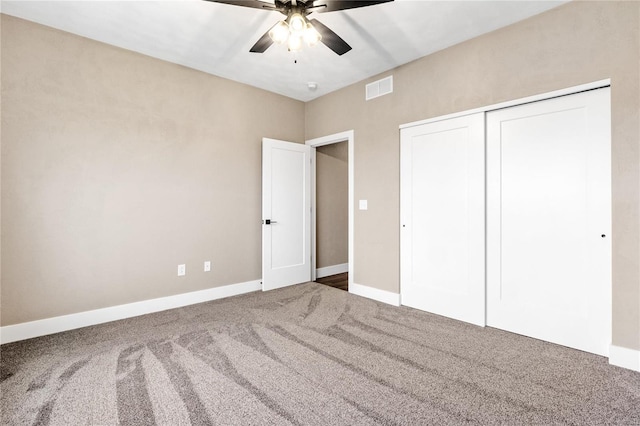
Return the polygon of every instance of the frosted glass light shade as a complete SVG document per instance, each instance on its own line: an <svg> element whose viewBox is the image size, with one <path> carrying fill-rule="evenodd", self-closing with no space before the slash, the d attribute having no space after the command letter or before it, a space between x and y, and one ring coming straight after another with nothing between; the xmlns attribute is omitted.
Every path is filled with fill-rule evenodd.
<svg viewBox="0 0 640 426"><path fill-rule="evenodd" d="M290 51L295 51L299 50L302 46L302 38L293 34L291 34L289 38L288 47Z"/></svg>
<svg viewBox="0 0 640 426"><path fill-rule="evenodd" d="M306 28L306 20L302 15L298 13L294 13L288 18L290 32L293 34L303 32Z"/></svg>
<svg viewBox="0 0 640 426"><path fill-rule="evenodd" d="M269 32L269 36L275 43L284 44L287 40L289 36L289 26L283 21L279 21Z"/></svg>
<svg viewBox="0 0 640 426"><path fill-rule="evenodd" d="M322 38L320 33L309 23L306 28L304 32L304 39L306 43L310 46L312 46L318 43Z"/></svg>

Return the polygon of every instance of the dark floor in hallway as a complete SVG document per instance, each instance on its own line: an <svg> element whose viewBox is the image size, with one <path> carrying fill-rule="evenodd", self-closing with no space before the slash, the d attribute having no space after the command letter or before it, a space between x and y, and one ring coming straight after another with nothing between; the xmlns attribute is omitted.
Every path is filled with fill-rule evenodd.
<svg viewBox="0 0 640 426"><path fill-rule="evenodd" d="M316 278L316 282L322 284L330 286L341 290L348 291L348 272L344 273L338 274L317 279Z"/></svg>

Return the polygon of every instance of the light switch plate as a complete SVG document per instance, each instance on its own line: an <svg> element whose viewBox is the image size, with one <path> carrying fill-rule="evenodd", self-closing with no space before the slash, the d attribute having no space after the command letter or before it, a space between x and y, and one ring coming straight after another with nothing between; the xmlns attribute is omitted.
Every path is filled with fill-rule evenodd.
<svg viewBox="0 0 640 426"><path fill-rule="evenodd" d="M209 261L205 261L204 264L204 271L206 272L210 272L211 270L211 262Z"/></svg>
<svg viewBox="0 0 640 426"><path fill-rule="evenodd" d="M359 209L362 210L368 210L368 200L359 200Z"/></svg>
<svg viewBox="0 0 640 426"><path fill-rule="evenodd" d="M178 276L185 276L186 274L186 266L185 264L181 264L179 265L178 266Z"/></svg>

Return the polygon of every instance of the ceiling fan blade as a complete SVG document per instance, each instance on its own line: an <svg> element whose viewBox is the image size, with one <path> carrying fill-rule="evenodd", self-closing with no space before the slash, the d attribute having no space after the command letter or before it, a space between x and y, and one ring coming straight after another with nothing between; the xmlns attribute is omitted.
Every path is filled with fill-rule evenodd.
<svg viewBox="0 0 640 426"><path fill-rule="evenodd" d="M265 52L274 42L269 35L270 30L266 32L254 45L250 50L250 52L257 53L261 53Z"/></svg>
<svg viewBox="0 0 640 426"><path fill-rule="evenodd" d="M316 19L312 19L310 22L316 30L320 33L322 37L321 42L323 43L337 54L342 55L346 53L352 49L345 41L334 32L326 26Z"/></svg>
<svg viewBox="0 0 640 426"><path fill-rule="evenodd" d="M232 5L239 6L269 10L277 10L276 5L272 2L256 0L204 0L206 1L219 3Z"/></svg>
<svg viewBox="0 0 640 426"><path fill-rule="evenodd" d="M329 12L363 7L375 5L393 1L394 0L316 0L308 7L313 9L314 12Z"/></svg>

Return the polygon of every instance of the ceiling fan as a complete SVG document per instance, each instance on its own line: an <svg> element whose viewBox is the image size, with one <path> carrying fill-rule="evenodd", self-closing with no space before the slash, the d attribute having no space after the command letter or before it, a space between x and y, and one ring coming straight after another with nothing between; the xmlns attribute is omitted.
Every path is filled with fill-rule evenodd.
<svg viewBox="0 0 640 426"><path fill-rule="evenodd" d="M394 0L255 0L205 0L207 1L280 12L288 18L277 23L255 43L249 52L262 53L275 43L287 44L290 51L300 50L304 41L311 46L320 41L339 55L343 55L353 48L333 31L316 19L309 20L306 16L313 12L329 12L369 6L389 2Z"/></svg>

